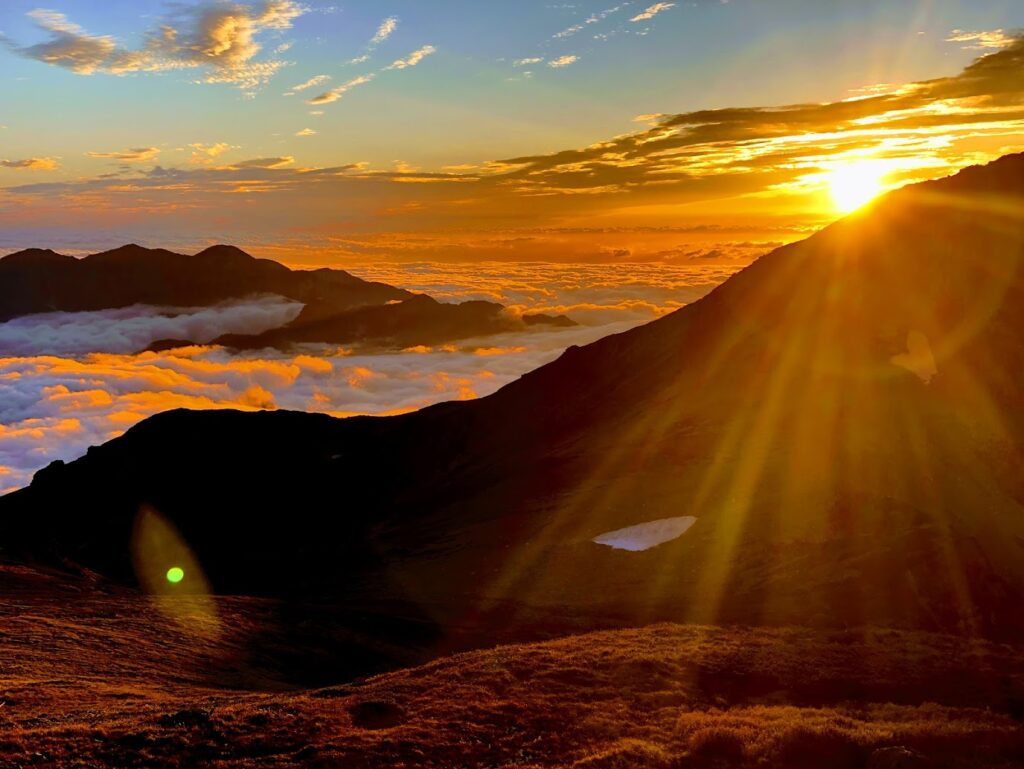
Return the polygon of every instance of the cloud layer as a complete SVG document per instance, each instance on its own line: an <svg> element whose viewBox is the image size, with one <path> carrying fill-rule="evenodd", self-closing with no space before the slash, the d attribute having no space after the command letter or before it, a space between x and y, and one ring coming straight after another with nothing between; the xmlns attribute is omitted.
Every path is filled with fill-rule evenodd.
<svg viewBox="0 0 1024 769"><path fill-rule="evenodd" d="M55 312L23 316L0 324L0 355L78 355L94 352L129 354L139 352L158 340L177 339L205 343L227 333L256 334L282 325L296 318L304 305L278 296L267 296L201 308L165 308L142 305L92 312Z"/></svg>

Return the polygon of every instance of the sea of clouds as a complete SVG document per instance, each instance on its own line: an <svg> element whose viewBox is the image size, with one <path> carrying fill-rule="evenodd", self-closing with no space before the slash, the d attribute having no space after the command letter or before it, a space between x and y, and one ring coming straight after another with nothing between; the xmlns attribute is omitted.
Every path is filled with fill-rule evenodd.
<svg viewBox="0 0 1024 769"><path fill-rule="evenodd" d="M139 306L104 312L38 314L0 324L0 494L28 484L33 473L55 459L72 460L90 447L115 437L146 417L171 408L293 409L341 415L402 413L444 400L481 397L558 356L570 345L581 345L654 319L707 293L735 268L716 266L627 268L614 265L494 264L468 266L428 264L388 265L352 269L359 276L427 292L446 302L482 298L509 304L523 311L566 313L581 325L556 329L537 328L437 347L365 354L329 345L305 345L287 352L270 350L236 353L205 343L224 333L255 333L290 321L302 306L279 297L261 297L204 308L163 308ZM139 352L158 339L193 339L201 344L164 352Z"/></svg>

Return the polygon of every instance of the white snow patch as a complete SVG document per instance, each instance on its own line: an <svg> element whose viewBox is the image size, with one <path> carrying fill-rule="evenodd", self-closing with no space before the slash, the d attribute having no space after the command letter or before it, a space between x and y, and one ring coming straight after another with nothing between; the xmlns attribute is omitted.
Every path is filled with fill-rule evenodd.
<svg viewBox="0 0 1024 769"><path fill-rule="evenodd" d="M643 551L664 543L678 538L684 533L698 520L694 516L682 516L656 520L605 533L597 536L592 541L598 544L629 551Z"/></svg>

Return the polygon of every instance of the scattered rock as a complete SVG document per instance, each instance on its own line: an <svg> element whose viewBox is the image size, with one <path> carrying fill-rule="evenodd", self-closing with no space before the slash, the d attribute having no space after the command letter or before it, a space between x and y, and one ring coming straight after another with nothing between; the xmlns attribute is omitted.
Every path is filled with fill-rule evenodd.
<svg viewBox="0 0 1024 769"><path fill-rule="evenodd" d="M210 711L196 708L191 708L178 711L174 713L161 716L158 720L159 725L167 728L182 727L190 728L210 725L211 721L211 715Z"/></svg>
<svg viewBox="0 0 1024 769"><path fill-rule="evenodd" d="M866 769L930 769L932 763L923 756L902 746L876 749L869 757Z"/></svg>

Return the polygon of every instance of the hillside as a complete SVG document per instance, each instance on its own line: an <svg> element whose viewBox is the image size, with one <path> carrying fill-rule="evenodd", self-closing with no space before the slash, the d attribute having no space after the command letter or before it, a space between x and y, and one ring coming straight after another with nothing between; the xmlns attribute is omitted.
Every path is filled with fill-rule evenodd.
<svg viewBox="0 0 1024 769"><path fill-rule="evenodd" d="M214 612L181 614L182 605L163 604L166 614L136 597L95 594L73 602L26 593L0 607L5 632L0 641L5 667L0 714L0 753L11 766L54 767L440 767L463 766L648 769L775 766L804 769L1013 767L1024 761L1024 736L1019 725L1024 689L1021 648L926 634L875 629L829 633L787 628L772 630L657 625L454 655L422 666L344 685L298 689L283 684L243 640L264 618L269 605L241 599L217 599Z"/></svg>

